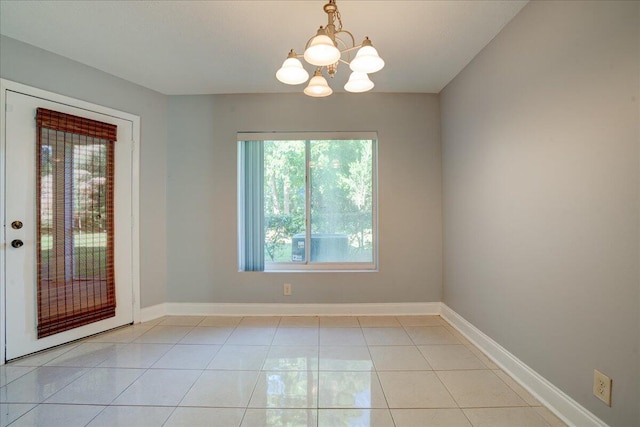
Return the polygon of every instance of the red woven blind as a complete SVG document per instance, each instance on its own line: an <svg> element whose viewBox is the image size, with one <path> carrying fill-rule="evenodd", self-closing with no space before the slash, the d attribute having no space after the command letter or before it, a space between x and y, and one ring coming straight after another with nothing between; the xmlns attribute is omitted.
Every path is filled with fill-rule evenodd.
<svg viewBox="0 0 640 427"><path fill-rule="evenodd" d="M81 117L71 115L42 108L37 108L37 127L50 129L66 133L81 135L93 138L103 139L113 142L117 141L117 126Z"/></svg>
<svg viewBox="0 0 640 427"><path fill-rule="evenodd" d="M117 126L50 110L39 108L36 115L37 129L37 231L37 270L38 338L43 337L115 316L114 233L114 156Z"/></svg>

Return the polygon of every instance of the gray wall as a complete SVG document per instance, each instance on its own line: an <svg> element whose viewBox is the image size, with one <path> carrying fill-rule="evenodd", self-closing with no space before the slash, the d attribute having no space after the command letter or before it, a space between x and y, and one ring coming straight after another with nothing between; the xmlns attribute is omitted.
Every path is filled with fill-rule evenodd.
<svg viewBox="0 0 640 427"><path fill-rule="evenodd" d="M166 131L167 97L158 93L60 56L4 36L0 36L0 77L52 92L138 115L141 119L140 211L141 222L140 231L141 307L166 302L166 270L165 266L166 252L165 184L166 180Z"/></svg>
<svg viewBox="0 0 640 427"><path fill-rule="evenodd" d="M638 220L639 198L639 2L568 2L530 2L505 28L441 93L445 236L445 303L611 426L640 426L639 362L639 233ZM613 406L609 408L592 396L592 377L594 367L613 378Z"/></svg>
<svg viewBox="0 0 640 427"><path fill-rule="evenodd" d="M169 100L168 191L167 195L168 245L168 302L239 302L345 303L366 302L440 302L442 283L441 159L439 129L439 101L437 95L368 93L359 95L335 94L326 99L312 99L300 94L250 95L171 96ZM237 271L237 152L236 131L327 131L350 130L377 131L379 139L379 272L355 273L258 273ZM281 296L284 281L293 284L293 297Z"/></svg>

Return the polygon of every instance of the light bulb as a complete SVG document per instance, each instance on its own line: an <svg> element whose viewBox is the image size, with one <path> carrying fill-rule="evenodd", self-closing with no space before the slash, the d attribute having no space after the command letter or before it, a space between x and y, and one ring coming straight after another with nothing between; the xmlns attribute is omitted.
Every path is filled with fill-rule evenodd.
<svg viewBox="0 0 640 427"><path fill-rule="evenodd" d="M346 91L356 93L365 92L372 89L374 87L374 83L371 81L366 73L358 72L352 72L348 81L345 85L344 88Z"/></svg>
<svg viewBox="0 0 640 427"><path fill-rule="evenodd" d="M362 46L358 51L355 57L350 64L350 69L353 71L363 72L367 74L377 72L383 68L385 64L378 54L377 50L372 46L369 43Z"/></svg>
<svg viewBox="0 0 640 427"><path fill-rule="evenodd" d="M309 82L308 86L304 89L304 93L309 96L316 97L325 97L331 95L333 92L329 86L326 80L323 76L316 73Z"/></svg>
<svg viewBox="0 0 640 427"><path fill-rule="evenodd" d="M325 66L336 63L340 58L341 54L338 48L335 46L333 41L327 36L322 28L321 28L316 36L312 40L309 46L304 53L304 59L309 63L316 66Z"/></svg>
<svg viewBox="0 0 640 427"><path fill-rule="evenodd" d="M303 67L301 62L297 58L293 57L288 57L283 63L282 67L277 71L276 75L277 79L283 83L291 85L295 85L300 84L306 82L309 77L308 73Z"/></svg>

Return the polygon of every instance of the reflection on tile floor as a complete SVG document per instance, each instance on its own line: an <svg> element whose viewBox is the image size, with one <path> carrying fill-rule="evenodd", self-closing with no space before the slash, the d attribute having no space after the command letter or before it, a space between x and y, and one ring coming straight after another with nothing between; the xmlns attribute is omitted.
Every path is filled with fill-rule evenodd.
<svg viewBox="0 0 640 427"><path fill-rule="evenodd" d="M302 427L353 427L492 426L560 426L565 425L532 396L438 316L240 317L167 316L153 321L112 331L0 366L0 426L20 426L69 427L77 426Z"/></svg>

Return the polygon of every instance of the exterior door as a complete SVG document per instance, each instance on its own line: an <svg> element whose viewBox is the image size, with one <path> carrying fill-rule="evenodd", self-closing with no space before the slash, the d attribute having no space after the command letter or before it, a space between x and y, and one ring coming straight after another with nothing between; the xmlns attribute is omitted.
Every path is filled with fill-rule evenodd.
<svg viewBox="0 0 640 427"><path fill-rule="evenodd" d="M6 361L15 358L133 322L134 318L132 166L134 123L130 120L75 107L11 90L5 90L5 154L4 235ZM42 120L42 111L48 111L56 117L77 118L78 122L53 129L49 115ZM98 133L88 134L82 130L97 122L114 134L105 138Z"/></svg>

